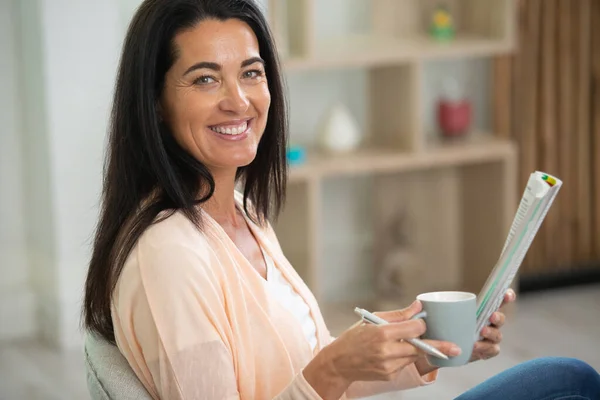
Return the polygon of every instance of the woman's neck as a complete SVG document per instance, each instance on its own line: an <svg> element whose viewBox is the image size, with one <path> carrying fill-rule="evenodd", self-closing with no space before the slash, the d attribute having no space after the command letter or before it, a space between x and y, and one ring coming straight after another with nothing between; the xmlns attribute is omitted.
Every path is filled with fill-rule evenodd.
<svg viewBox="0 0 600 400"><path fill-rule="evenodd" d="M234 194L235 188L235 171L232 173L213 173L213 177L215 182L215 189L211 198L202 205L203 209L217 222L222 225L224 224L236 227L241 222L238 217Z"/></svg>

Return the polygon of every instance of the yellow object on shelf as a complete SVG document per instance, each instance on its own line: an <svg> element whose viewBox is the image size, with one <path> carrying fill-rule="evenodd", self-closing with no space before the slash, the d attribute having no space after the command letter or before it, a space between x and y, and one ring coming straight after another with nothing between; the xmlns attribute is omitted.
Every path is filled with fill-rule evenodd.
<svg viewBox="0 0 600 400"><path fill-rule="evenodd" d="M431 34L435 39L445 41L450 40L454 38L455 32L453 23L453 19L447 7L439 6L434 12L432 18Z"/></svg>

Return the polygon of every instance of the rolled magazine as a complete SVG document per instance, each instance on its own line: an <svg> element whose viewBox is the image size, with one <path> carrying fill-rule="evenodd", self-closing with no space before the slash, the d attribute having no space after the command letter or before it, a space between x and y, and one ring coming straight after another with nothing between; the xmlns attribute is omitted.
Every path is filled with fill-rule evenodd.
<svg viewBox="0 0 600 400"><path fill-rule="evenodd" d="M557 178L546 173L535 171L529 178L500 257L477 298L477 322L476 335L479 339L481 330L488 324L491 316L501 305L505 294L512 282L529 248L556 196L562 185L562 181Z"/></svg>

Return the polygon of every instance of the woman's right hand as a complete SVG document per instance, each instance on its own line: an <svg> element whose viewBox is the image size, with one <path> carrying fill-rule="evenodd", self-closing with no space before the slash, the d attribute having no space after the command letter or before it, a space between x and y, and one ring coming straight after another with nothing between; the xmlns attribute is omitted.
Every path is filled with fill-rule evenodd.
<svg viewBox="0 0 600 400"><path fill-rule="evenodd" d="M352 382L359 381L389 381L402 369L416 362L419 358L424 357L424 353L404 340L419 337L426 331L426 324L422 319L410 320L412 316L421 311L422 307L421 302L415 301L410 307L393 312L395 322L382 326L360 323L356 324L344 332L328 346L322 349L312 361L307 366L304 371L305 378L324 399L333 398L339 398ZM453 343L439 341L427 340L427 342L449 356L455 356L457 347Z"/></svg>

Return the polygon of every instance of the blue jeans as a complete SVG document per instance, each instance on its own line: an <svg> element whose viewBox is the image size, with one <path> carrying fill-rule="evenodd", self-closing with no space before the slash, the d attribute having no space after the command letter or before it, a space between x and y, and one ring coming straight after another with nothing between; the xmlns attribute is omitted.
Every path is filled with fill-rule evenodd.
<svg viewBox="0 0 600 400"><path fill-rule="evenodd" d="M458 397L454 400L600 400L600 375L590 365L578 360L569 358L549 357L528 361L511 368L487 380Z"/></svg>

